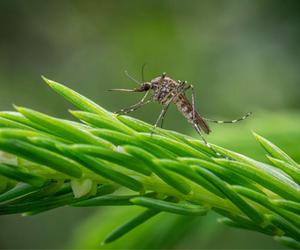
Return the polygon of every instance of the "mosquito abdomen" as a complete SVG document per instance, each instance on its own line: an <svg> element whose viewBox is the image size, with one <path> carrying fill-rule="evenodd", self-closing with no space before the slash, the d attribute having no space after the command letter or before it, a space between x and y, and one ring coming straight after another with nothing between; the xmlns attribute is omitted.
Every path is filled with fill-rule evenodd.
<svg viewBox="0 0 300 250"><path fill-rule="evenodd" d="M188 121L190 123L193 125L194 124L198 124L206 134L209 134L211 131L208 125L202 118L199 113L195 110L193 115L193 107L191 103L189 101L184 95L180 95L174 102L176 105L178 109L182 114Z"/></svg>

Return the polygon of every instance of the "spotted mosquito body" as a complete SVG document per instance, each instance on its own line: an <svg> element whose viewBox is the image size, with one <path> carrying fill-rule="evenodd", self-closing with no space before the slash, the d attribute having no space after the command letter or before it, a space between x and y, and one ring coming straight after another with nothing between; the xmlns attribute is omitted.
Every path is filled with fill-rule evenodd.
<svg viewBox="0 0 300 250"><path fill-rule="evenodd" d="M220 121L204 118L196 111L195 106L195 96L194 89L193 85L187 83L186 81L174 80L169 77L168 78L164 72L161 76L155 78L149 82L140 83L139 87L132 89L111 89L111 91L136 92L145 92L145 94L141 100L137 103L129 107L116 112L118 114L127 114L136 110L143 106L152 102L157 102L161 104L163 108L155 124L151 134L152 134L157 126L161 123L162 128L164 117L171 103L175 104L180 113L182 114L193 127L200 136L205 144L209 148L217 155L223 157L220 153L216 152L212 147L206 140L203 135L202 131L208 135L211 131L207 123L207 122L222 123L235 123L244 120L252 113L248 113L244 116L238 119L230 121ZM186 95L186 91L191 89L192 93L192 102L190 102ZM148 94L152 92L152 96L147 99ZM134 78L128 76L132 79ZM134 79L135 83L137 81Z"/></svg>

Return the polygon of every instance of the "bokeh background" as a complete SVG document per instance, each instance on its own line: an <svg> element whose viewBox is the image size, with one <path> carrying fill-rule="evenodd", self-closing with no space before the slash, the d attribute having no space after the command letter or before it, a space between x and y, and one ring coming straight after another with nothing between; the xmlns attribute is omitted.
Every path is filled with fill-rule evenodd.
<svg viewBox="0 0 300 250"><path fill-rule="evenodd" d="M62 83L89 97L106 108L113 111L133 104L140 98L139 94L106 92L111 88L132 88L136 84L124 76L125 69L134 77L141 81L141 67L146 62L145 77L148 81L166 71L174 79L186 80L195 85L197 106L201 114L209 118L233 119L251 110L255 115L241 124L212 126L214 133L206 139L263 161L265 156L253 138L251 131L260 133L284 149L297 160L300 161L300 71L300 1L296 0L156 0L73 0L53 0L49 1L31 0L0 0L0 110L12 110L12 104L23 105L58 117L71 118L66 110L72 107L49 89L41 80L42 75ZM86 209L64 208L31 217L5 216L0 218L0 248L71 248L98 247L105 231L134 211L123 209ZM215 214L206 218L196 219L168 216L160 217L155 221L141 227L115 246L131 248L229 248L281 248L270 237L229 228L217 224ZM173 107L166 118L165 127L196 136L184 118ZM153 124L160 110L160 105L152 104L132 114L137 117ZM146 238L153 243L146 244Z"/></svg>

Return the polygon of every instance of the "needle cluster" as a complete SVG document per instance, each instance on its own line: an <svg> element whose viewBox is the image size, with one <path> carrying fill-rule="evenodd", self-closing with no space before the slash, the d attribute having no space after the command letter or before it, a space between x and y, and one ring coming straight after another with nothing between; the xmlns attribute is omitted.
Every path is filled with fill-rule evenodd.
<svg viewBox="0 0 300 250"><path fill-rule="evenodd" d="M227 159L220 157L204 145L200 140L172 131L157 128L156 133L151 136L152 126L139 120L126 116L118 116L109 112L92 101L63 85L44 78L49 86L79 109L69 111L78 121L72 121L56 118L31 109L15 106L16 112L0 112L0 215L15 214L32 215L63 206L79 207L96 206L130 206L145 206L145 211L116 229L105 239L104 243L112 242L159 213L165 212L191 216L203 216L212 211L221 215L220 222L230 226L260 232L274 237L274 239L291 248L300 248L300 166L283 151L266 139L256 134L254 136L267 153L269 164L263 163L223 148L213 145L214 150Z"/></svg>

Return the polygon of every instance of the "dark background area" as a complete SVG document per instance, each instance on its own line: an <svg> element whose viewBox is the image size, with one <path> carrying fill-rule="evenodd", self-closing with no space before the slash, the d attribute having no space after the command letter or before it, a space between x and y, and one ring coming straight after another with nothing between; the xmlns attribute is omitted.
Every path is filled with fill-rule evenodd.
<svg viewBox="0 0 300 250"><path fill-rule="evenodd" d="M293 113L299 114L300 104L300 1L294 0L196 0L184 1L174 0L152 1L124 0L105 1L61 0L48 1L28 0L0 0L0 110L12 110L12 104L23 105L58 117L71 118L66 110L72 107L48 88L41 79L40 74L62 83L87 96L109 110L113 111L133 104L140 98L140 94L116 93L106 91L111 88L131 88L136 85L124 75L124 69L141 81L141 66L146 62L145 77L148 81L166 71L174 79L186 80L195 86L198 110L206 117L234 119L248 111L252 111L262 117L272 114ZM82 210L69 208L50 212L32 217L10 216L0 217L0 248L59 248L66 247L72 233L77 224L87 218L94 210ZM222 242L227 241L226 246L241 248L246 243L250 246L272 248L280 247L270 237L224 228L216 241L206 247L222 248ZM186 121L173 107L166 117L165 127L187 133L193 133ZM151 104L132 115L153 124L161 108L158 104ZM284 115L276 117L278 123L274 121L268 129L284 132ZM226 141L230 136L216 131L214 141ZM242 126L239 132L249 133L250 129L260 129L255 127L247 128Z"/></svg>

